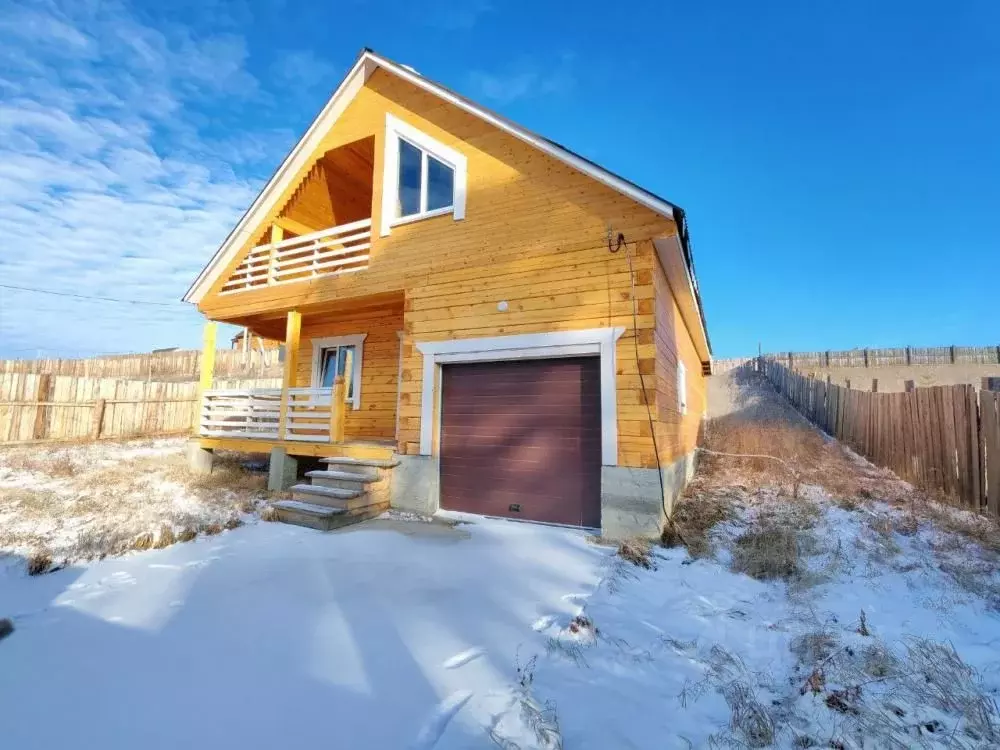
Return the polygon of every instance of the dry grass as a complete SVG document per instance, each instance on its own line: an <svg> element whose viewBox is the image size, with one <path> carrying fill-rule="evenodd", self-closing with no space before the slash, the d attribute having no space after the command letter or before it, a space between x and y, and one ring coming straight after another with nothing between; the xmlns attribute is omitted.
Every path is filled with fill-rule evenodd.
<svg viewBox="0 0 1000 750"><path fill-rule="evenodd" d="M638 567L648 570L655 568L652 552L652 547L649 541L641 538L633 538L619 543L616 554L624 560Z"/></svg>
<svg viewBox="0 0 1000 750"><path fill-rule="evenodd" d="M199 532L212 534L241 525L240 515L256 513L266 503L265 476L244 469L237 455L218 455L211 475L195 475L188 470L182 451L184 441L144 441L96 443L68 446L21 446L0 451L0 553L15 553L27 558L40 551L57 561L96 559L131 551L165 547Z"/></svg>
<svg viewBox="0 0 1000 750"><path fill-rule="evenodd" d="M704 557L712 554L711 530L718 524L731 519L734 515L734 494L725 492L719 493L703 489L704 483L700 478L696 478L689 486L677 504L671 517L664 529L661 541L666 547L684 545L693 557Z"/></svg>
<svg viewBox="0 0 1000 750"><path fill-rule="evenodd" d="M731 569L735 572L743 573L757 579L766 580L797 577L802 571L799 532L786 526L773 523L768 523L755 526L741 534L734 541L732 552Z"/></svg>
<svg viewBox="0 0 1000 750"><path fill-rule="evenodd" d="M44 551L37 551L30 555L27 561L27 570L28 574L33 576L43 574L47 572L52 568L53 562L51 555Z"/></svg>

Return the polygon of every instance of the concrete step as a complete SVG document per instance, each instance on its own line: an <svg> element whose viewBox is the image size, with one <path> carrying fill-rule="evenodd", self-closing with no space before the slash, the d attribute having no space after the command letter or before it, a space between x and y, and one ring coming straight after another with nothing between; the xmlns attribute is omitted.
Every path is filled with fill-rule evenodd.
<svg viewBox="0 0 1000 750"><path fill-rule="evenodd" d="M272 504L278 518L281 522L322 530L328 530L335 527L335 520L339 517L347 514L347 510L334 508L293 500L284 500Z"/></svg>
<svg viewBox="0 0 1000 750"><path fill-rule="evenodd" d="M345 510L292 500L284 500L273 504L279 520L285 523L313 528L323 531L329 531L376 517L389 509L388 502L367 505L354 509Z"/></svg>
<svg viewBox="0 0 1000 750"><path fill-rule="evenodd" d="M375 473L380 479L393 468L399 464L398 460L392 459L385 460L381 459L362 459L347 457L330 457L320 459L321 463L326 463L329 470L351 473L369 474Z"/></svg>
<svg viewBox="0 0 1000 750"><path fill-rule="evenodd" d="M305 473L314 486L319 486L352 490L366 490L369 485L379 482L380 478L377 472L349 472L334 470L313 470Z"/></svg>
<svg viewBox="0 0 1000 750"><path fill-rule="evenodd" d="M362 489L348 489L301 484L291 488L292 496L294 500L321 506L351 511L384 501L382 497L376 497Z"/></svg>

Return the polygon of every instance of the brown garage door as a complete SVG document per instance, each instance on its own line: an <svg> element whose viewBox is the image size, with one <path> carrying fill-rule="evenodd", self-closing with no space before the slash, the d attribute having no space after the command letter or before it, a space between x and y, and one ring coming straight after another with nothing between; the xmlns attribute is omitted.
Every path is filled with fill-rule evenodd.
<svg viewBox="0 0 1000 750"><path fill-rule="evenodd" d="M443 369L440 466L442 508L483 514L595 527L600 527L601 434L599 357L444 365Z"/></svg>

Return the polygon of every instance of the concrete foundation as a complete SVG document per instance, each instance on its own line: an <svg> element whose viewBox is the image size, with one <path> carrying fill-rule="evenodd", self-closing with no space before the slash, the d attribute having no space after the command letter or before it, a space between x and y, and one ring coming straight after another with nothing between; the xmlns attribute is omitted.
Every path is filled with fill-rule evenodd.
<svg viewBox="0 0 1000 750"><path fill-rule="evenodd" d="M620 540L636 536L650 538L659 537L665 522L664 505L668 513L672 512L674 504L694 473L696 452L693 452L662 468L663 490L661 495L660 479L655 469L603 466L602 471L601 503L602 523L602 536L609 539Z"/></svg>
<svg viewBox="0 0 1000 750"><path fill-rule="evenodd" d="M286 449L282 447L273 447L270 452L268 487L268 491L281 491L286 490L296 484L298 475L298 460L287 453Z"/></svg>
<svg viewBox="0 0 1000 750"><path fill-rule="evenodd" d="M396 457L400 464L392 470L390 501L391 507L432 516L439 508L440 495L439 472L439 462L436 456L417 456L401 455Z"/></svg>
<svg viewBox="0 0 1000 750"><path fill-rule="evenodd" d="M212 470L214 461L214 452L210 449L202 448L198 440L191 440L186 444L185 453L189 469L194 473L199 474L210 474Z"/></svg>

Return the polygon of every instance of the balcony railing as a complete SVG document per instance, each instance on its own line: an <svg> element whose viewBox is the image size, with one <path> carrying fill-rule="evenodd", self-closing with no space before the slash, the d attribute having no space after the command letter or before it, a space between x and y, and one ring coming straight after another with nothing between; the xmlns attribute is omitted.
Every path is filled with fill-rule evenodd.
<svg viewBox="0 0 1000 750"><path fill-rule="evenodd" d="M225 294L364 270L368 267L371 244L371 218L252 248L219 292Z"/></svg>
<svg viewBox="0 0 1000 750"><path fill-rule="evenodd" d="M343 422L346 412L344 380L339 378L336 388L291 388L287 390L287 406L285 410L283 439L280 430L282 389L230 389L208 390L203 393L200 427L200 436L275 441L282 439L286 440L331 443L344 441Z"/></svg>

